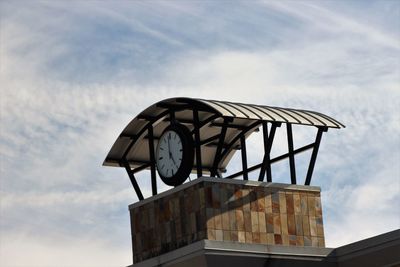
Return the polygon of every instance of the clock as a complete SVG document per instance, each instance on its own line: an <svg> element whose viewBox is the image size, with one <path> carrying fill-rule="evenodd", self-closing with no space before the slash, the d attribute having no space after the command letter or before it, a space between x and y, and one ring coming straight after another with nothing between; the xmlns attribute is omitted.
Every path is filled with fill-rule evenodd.
<svg viewBox="0 0 400 267"><path fill-rule="evenodd" d="M188 128L180 124L172 124L166 128L160 138L157 146L156 155L156 164L158 173L162 181L166 184L172 186L176 186L182 184L188 177L192 170L194 158L194 145L192 136Z"/></svg>

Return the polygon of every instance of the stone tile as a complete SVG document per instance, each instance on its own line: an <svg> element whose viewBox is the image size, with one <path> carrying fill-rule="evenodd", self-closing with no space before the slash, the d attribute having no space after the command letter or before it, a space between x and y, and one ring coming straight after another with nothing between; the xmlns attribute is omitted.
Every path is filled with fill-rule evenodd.
<svg viewBox="0 0 400 267"><path fill-rule="evenodd" d="M251 211L251 226L252 224L251 228L253 233L258 232L260 232L259 227L258 216L258 212L256 211Z"/></svg>
<svg viewBox="0 0 400 267"><path fill-rule="evenodd" d="M200 188L199 191L199 197L200 205L200 209L204 209L206 207L205 202L205 197L204 188Z"/></svg>
<svg viewBox="0 0 400 267"><path fill-rule="evenodd" d="M315 197L315 214L317 217L320 216L322 217L322 211L321 198L319 197Z"/></svg>
<svg viewBox="0 0 400 267"><path fill-rule="evenodd" d="M280 209L280 213L287 213L286 206L286 196L285 192L279 192L279 201Z"/></svg>
<svg viewBox="0 0 400 267"><path fill-rule="evenodd" d="M207 239L210 240L216 240L216 230L212 229L207 229Z"/></svg>
<svg viewBox="0 0 400 267"><path fill-rule="evenodd" d="M261 190L257 190L257 211L260 212L265 212L265 197L263 189L261 192Z"/></svg>
<svg viewBox="0 0 400 267"><path fill-rule="evenodd" d="M235 211L236 215L236 220L237 230L241 231L245 231L244 218L243 211L241 210L237 210Z"/></svg>
<svg viewBox="0 0 400 267"><path fill-rule="evenodd" d="M302 216L303 233L305 236L309 236L311 235L310 230L310 226L309 217L307 216Z"/></svg>
<svg viewBox="0 0 400 267"><path fill-rule="evenodd" d="M252 232L247 232L246 230L245 235L246 243L253 243L253 241Z"/></svg>
<svg viewBox="0 0 400 267"><path fill-rule="evenodd" d="M275 244L274 241L274 234L270 233L267 233L267 243L272 245Z"/></svg>
<svg viewBox="0 0 400 267"><path fill-rule="evenodd" d="M209 186L208 186L204 188L205 192L205 200L206 208L212 208L213 206L212 192L212 188Z"/></svg>
<svg viewBox="0 0 400 267"><path fill-rule="evenodd" d="M318 247L318 239L319 238L315 237L312 236L311 238L311 242L313 247Z"/></svg>
<svg viewBox="0 0 400 267"><path fill-rule="evenodd" d="M292 246L296 246L297 244L297 236L295 235L289 235L289 245Z"/></svg>
<svg viewBox="0 0 400 267"><path fill-rule="evenodd" d="M274 234L281 234L281 227L280 214L275 214L274 212L273 216L274 232Z"/></svg>
<svg viewBox="0 0 400 267"><path fill-rule="evenodd" d="M304 236L304 246L312 246L311 237L309 236Z"/></svg>
<svg viewBox="0 0 400 267"><path fill-rule="evenodd" d="M307 193L300 192L302 193L300 193L301 209L301 214L304 215L308 215L308 206Z"/></svg>
<svg viewBox="0 0 400 267"><path fill-rule="evenodd" d="M227 211L226 211L222 213L222 229L227 230L231 229L230 228L229 212Z"/></svg>
<svg viewBox="0 0 400 267"><path fill-rule="evenodd" d="M293 215L288 215L288 231L289 235L296 235L296 229L295 216Z"/></svg>
<svg viewBox="0 0 400 267"><path fill-rule="evenodd" d="M303 224L302 216L300 215L295 215L296 232L297 237L298 236L302 236L303 234L303 226L302 222Z"/></svg>
<svg viewBox="0 0 400 267"><path fill-rule="evenodd" d="M223 230L215 230L215 240L219 241L223 241L224 240L223 237Z"/></svg>
<svg viewBox="0 0 400 267"><path fill-rule="evenodd" d="M316 215L315 204L315 197L310 194L308 194L308 208L309 216L314 216Z"/></svg>
<svg viewBox="0 0 400 267"><path fill-rule="evenodd" d="M245 231L247 232L251 232L252 230L252 226L251 213L250 211L246 212L245 210L244 215L244 223Z"/></svg>
<svg viewBox="0 0 400 267"><path fill-rule="evenodd" d="M238 231L238 241L244 243L246 242L246 238L245 233L244 231Z"/></svg>
<svg viewBox="0 0 400 267"><path fill-rule="evenodd" d="M279 192L274 192L271 197L272 199L272 212L275 213L280 213L279 195Z"/></svg>
<svg viewBox="0 0 400 267"><path fill-rule="evenodd" d="M322 217L316 217L317 234L318 237L324 237L324 233L323 224Z"/></svg>
<svg viewBox="0 0 400 267"><path fill-rule="evenodd" d="M267 233L274 233L274 229L273 214L271 213L267 213L266 216L266 225Z"/></svg>
<svg viewBox="0 0 400 267"><path fill-rule="evenodd" d="M310 232L312 237L316 237L317 235L317 231L316 218L314 216L310 216L309 218L310 226Z"/></svg>
<svg viewBox="0 0 400 267"><path fill-rule="evenodd" d="M258 210L258 206L257 195L255 190L253 190L249 192L250 200L250 208L252 212L257 212Z"/></svg>
<svg viewBox="0 0 400 267"><path fill-rule="evenodd" d="M243 207L243 211L245 212L249 212L251 211L250 202L250 197L249 192L251 192L247 189L243 189L242 191Z"/></svg>
<svg viewBox="0 0 400 267"><path fill-rule="evenodd" d="M304 237L302 236L296 236L296 245L299 246L304 246Z"/></svg>
<svg viewBox="0 0 400 267"><path fill-rule="evenodd" d="M325 241L323 237L318 237L318 247L325 247Z"/></svg>
<svg viewBox="0 0 400 267"><path fill-rule="evenodd" d="M267 195L265 197L265 209L267 213L271 213L273 212L272 209L272 199L271 194L270 192L266 192Z"/></svg>
<svg viewBox="0 0 400 267"><path fill-rule="evenodd" d="M258 232L254 232L252 233L253 239L253 243L260 244L260 233Z"/></svg>
<svg viewBox="0 0 400 267"><path fill-rule="evenodd" d="M293 215L294 213L294 205L293 194L291 194L287 193L286 196L286 206L287 214L289 214Z"/></svg>
<svg viewBox="0 0 400 267"><path fill-rule="evenodd" d="M227 213L229 213L229 217L230 225L229 230L233 231L237 231L236 217L236 213L235 210L231 210ZM224 230L226 230L225 228Z"/></svg>
<svg viewBox="0 0 400 267"><path fill-rule="evenodd" d="M289 246L289 236L287 235L282 234L281 236L282 240L282 245L287 246Z"/></svg>
<svg viewBox="0 0 400 267"><path fill-rule="evenodd" d="M197 232L196 225L196 216L194 212L193 212L191 213L190 214L190 233L192 233L192 234Z"/></svg>
<svg viewBox="0 0 400 267"><path fill-rule="evenodd" d="M214 212L214 221L215 229L219 229L221 230L223 229L222 224L222 216L219 210L215 209Z"/></svg>
<svg viewBox="0 0 400 267"><path fill-rule="evenodd" d="M220 188L218 183L214 184L213 184L211 188L212 188L212 205L214 209L219 209L221 208L220 195Z"/></svg>
<svg viewBox="0 0 400 267"><path fill-rule="evenodd" d="M214 212L212 208L207 208L206 211L206 217L207 223L206 221L207 229L215 229L214 216Z"/></svg>
<svg viewBox="0 0 400 267"><path fill-rule="evenodd" d="M238 231L230 231L231 237L231 241L233 241L237 242L238 240Z"/></svg>
<svg viewBox="0 0 400 267"><path fill-rule="evenodd" d="M260 233L260 243L263 244L268 244L267 233Z"/></svg>
<svg viewBox="0 0 400 267"><path fill-rule="evenodd" d="M282 236L279 234L274 234L274 244L277 245L281 245L283 244L282 240Z"/></svg>
<svg viewBox="0 0 400 267"><path fill-rule="evenodd" d="M294 207L294 211L295 215L300 215L301 213L301 205L300 194L298 193L294 193L293 196Z"/></svg>
<svg viewBox="0 0 400 267"><path fill-rule="evenodd" d="M223 230L223 241L231 241L231 236L230 231Z"/></svg>
<svg viewBox="0 0 400 267"><path fill-rule="evenodd" d="M288 225L287 221L288 223L287 215L285 214L280 214L281 231L281 232L283 235L287 235L289 234L288 231Z"/></svg>
<svg viewBox="0 0 400 267"><path fill-rule="evenodd" d="M266 222L265 213L263 212L258 212L258 216L259 230L260 233L266 233Z"/></svg>

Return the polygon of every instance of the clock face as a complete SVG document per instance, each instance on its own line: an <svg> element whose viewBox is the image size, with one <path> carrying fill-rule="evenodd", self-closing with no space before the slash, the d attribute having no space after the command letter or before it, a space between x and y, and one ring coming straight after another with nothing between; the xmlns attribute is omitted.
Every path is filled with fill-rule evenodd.
<svg viewBox="0 0 400 267"><path fill-rule="evenodd" d="M159 141L157 152L158 152L156 162L157 160L157 168L160 175L166 178L172 177L177 174L178 170L182 163L183 153L183 146L182 141L180 135L176 131L172 130L167 130L169 131L164 132Z"/></svg>
<svg viewBox="0 0 400 267"><path fill-rule="evenodd" d="M172 186L176 186L182 184L187 178L192 170L194 158L194 146L191 132L184 125L174 123L166 128L160 138L157 146L156 163L158 173L162 181L166 184Z"/></svg>

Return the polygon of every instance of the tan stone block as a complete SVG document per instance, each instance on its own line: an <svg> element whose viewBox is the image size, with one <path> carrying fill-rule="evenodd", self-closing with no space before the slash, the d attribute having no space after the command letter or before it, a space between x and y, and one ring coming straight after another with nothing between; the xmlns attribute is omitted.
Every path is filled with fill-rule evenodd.
<svg viewBox="0 0 400 267"><path fill-rule="evenodd" d="M257 211L261 212L265 212L265 203L264 192L262 191L257 191Z"/></svg>
<svg viewBox="0 0 400 267"><path fill-rule="evenodd" d="M296 235L296 231L295 216L293 215L288 215L288 231L289 235Z"/></svg>
<svg viewBox="0 0 400 267"><path fill-rule="evenodd" d="M296 192L296 193L293 194L294 210L295 215L300 215L301 213L301 205L300 194Z"/></svg>
<svg viewBox="0 0 400 267"><path fill-rule="evenodd" d="M260 233L266 233L266 222L265 213L263 212L258 212L258 216L259 228Z"/></svg>
<svg viewBox="0 0 400 267"><path fill-rule="evenodd" d="M316 217L317 234L318 237L324 237L324 231L323 226L322 217Z"/></svg>
<svg viewBox="0 0 400 267"><path fill-rule="evenodd" d="M286 193L286 206L287 214L294 214L294 205L293 194L291 193Z"/></svg>
<svg viewBox="0 0 400 267"><path fill-rule="evenodd" d="M321 198L319 197L315 197L315 212L316 216L321 216L322 218L322 211Z"/></svg>
<svg viewBox="0 0 400 267"><path fill-rule="evenodd" d="M312 244L311 237L309 236L304 236L304 246L312 246Z"/></svg>
<svg viewBox="0 0 400 267"><path fill-rule="evenodd" d="M223 230L215 230L215 240L219 241L223 241L224 240L223 237Z"/></svg>
<svg viewBox="0 0 400 267"><path fill-rule="evenodd" d="M316 215L315 204L315 197L313 196L308 196L308 208L309 216L314 216Z"/></svg>
<svg viewBox="0 0 400 267"><path fill-rule="evenodd" d="M279 234L274 234L274 244L277 245L281 245L283 244L282 240L282 236Z"/></svg>
<svg viewBox="0 0 400 267"><path fill-rule="evenodd" d="M251 232L245 232L245 235L246 243L253 243L253 239L252 234Z"/></svg>
<svg viewBox="0 0 400 267"><path fill-rule="evenodd" d="M223 230L223 241L231 241L231 236L230 231Z"/></svg>
<svg viewBox="0 0 400 267"><path fill-rule="evenodd" d="M318 247L318 237L313 237L312 235L311 240L313 248L314 247Z"/></svg>
<svg viewBox="0 0 400 267"><path fill-rule="evenodd" d="M302 217L299 215L295 215L296 232L297 237L298 236L302 236L303 234L303 230Z"/></svg>
<svg viewBox="0 0 400 267"><path fill-rule="evenodd" d="M258 232L254 233L254 232L252 233L253 237L253 243L259 244L260 242L260 233Z"/></svg>
<svg viewBox="0 0 400 267"><path fill-rule="evenodd" d="M286 204L286 196L285 192L279 192L279 201L280 209L280 213L287 213Z"/></svg>
<svg viewBox="0 0 400 267"><path fill-rule="evenodd" d="M303 233L305 236L309 236L311 235L310 230L310 226L309 217L307 216L302 216Z"/></svg>
<svg viewBox="0 0 400 267"><path fill-rule="evenodd" d="M318 237L318 247L325 247L325 241L323 237Z"/></svg>
<svg viewBox="0 0 400 267"><path fill-rule="evenodd" d="M275 214L274 212L273 216L274 232L274 234L281 234L281 225L280 214Z"/></svg>
<svg viewBox="0 0 400 267"><path fill-rule="evenodd" d="M302 236L297 236L296 239L296 246L304 246L304 237Z"/></svg>
<svg viewBox="0 0 400 267"><path fill-rule="evenodd" d="M207 208L206 211L206 220L207 218L206 224L208 229L215 229L214 218L214 214L213 209L209 208Z"/></svg>
<svg viewBox="0 0 400 267"><path fill-rule="evenodd" d="M260 233L260 243L263 244L268 244L267 233Z"/></svg>
<svg viewBox="0 0 400 267"><path fill-rule="evenodd" d="M296 246L297 244L297 236L295 235L289 235L289 245L292 246Z"/></svg>
<svg viewBox="0 0 400 267"><path fill-rule="evenodd" d="M216 230L212 229L207 229L207 239L210 240L216 240Z"/></svg>
<svg viewBox="0 0 400 267"><path fill-rule="evenodd" d="M282 245L289 246L289 236L284 234L281 235L282 241Z"/></svg>
<svg viewBox="0 0 400 267"><path fill-rule="evenodd" d="M226 211L221 214L222 220L222 226L223 230L229 230L230 228L229 213L230 212Z"/></svg>
<svg viewBox="0 0 400 267"><path fill-rule="evenodd" d="M274 192L271 197L272 201L272 212L275 213L280 213L280 209L279 194L278 192Z"/></svg>
<svg viewBox="0 0 400 267"><path fill-rule="evenodd" d="M196 216L194 212L193 211L190 215L190 220L191 226L190 230L192 234L197 232L196 225Z"/></svg>
<svg viewBox="0 0 400 267"><path fill-rule="evenodd" d="M221 230L223 229L222 224L222 215L217 211L219 210L215 210L213 211L217 214L214 215L214 221L215 229L219 229Z"/></svg>
<svg viewBox="0 0 400 267"><path fill-rule="evenodd" d="M199 188L199 194L200 204L200 208L203 209L205 208L205 199L204 188Z"/></svg>
<svg viewBox="0 0 400 267"><path fill-rule="evenodd" d="M301 214L304 215L308 215L308 206L307 193L302 193L304 192L300 193L301 207Z"/></svg>
<svg viewBox="0 0 400 267"><path fill-rule="evenodd" d="M274 212L272 210L272 202L271 193L267 193L267 195L265 197L265 207L266 213L270 213Z"/></svg>
<svg viewBox="0 0 400 267"><path fill-rule="evenodd" d="M274 227L273 218L273 214L271 213L267 213L266 216L266 224L267 232L270 233L274 233Z"/></svg>
<svg viewBox="0 0 400 267"><path fill-rule="evenodd" d="M250 211L248 212L244 212L244 223L245 231L247 232L251 232L252 230L252 224L251 213Z"/></svg>
<svg viewBox="0 0 400 267"><path fill-rule="evenodd" d="M270 233L267 233L267 243L273 245L274 243L274 234Z"/></svg>
<svg viewBox="0 0 400 267"><path fill-rule="evenodd" d="M237 230L242 231L244 231L245 230L244 219L243 211L241 210L235 210L236 216L236 220Z"/></svg>
<svg viewBox="0 0 400 267"><path fill-rule="evenodd" d="M310 233L312 237L316 237L317 235L317 231L316 218L314 216L310 216L309 218L310 226Z"/></svg>
<svg viewBox="0 0 400 267"><path fill-rule="evenodd" d="M280 214L281 231L282 235L286 235L290 234L288 232L288 224L287 215L285 214Z"/></svg>
<svg viewBox="0 0 400 267"><path fill-rule="evenodd" d="M251 214L251 223L252 227L251 228L253 233L258 232L260 232L259 227L258 216L258 212L256 211L252 211Z"/></svg>
<svg viewBox="0 0 400 267"><path fill-rule="evenodd" d="M246 236L244 231L238 231L238 241L244 243L246 242Z"/></svg>
<svg viewBox="0 0 400 267"><path fill-rule="evenodd" d="M230 225L229 230L233 231L237 231L236 216L236 214L235 210L231 210L227 213L229 213L229 219Z"/></svg>
<svg viewBox="0 0 400 267"><path fill-rule="evenodd" d="M238 235L238 231L230 231L231 233L231 241L233 241L237 242L239 238Z"/></svg>

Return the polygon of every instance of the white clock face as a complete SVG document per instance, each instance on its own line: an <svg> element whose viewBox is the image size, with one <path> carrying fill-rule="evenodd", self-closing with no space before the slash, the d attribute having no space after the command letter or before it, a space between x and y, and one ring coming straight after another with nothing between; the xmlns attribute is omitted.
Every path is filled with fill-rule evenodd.
<svg viewBox="0 0 400 267"><path fill-rule="evenodd" d="M166 178L174 176L177 172L182 162L183 150L182 141L179 135L174 131L170 130L165 132L161 137L158 144L157 149L157 160L156 158L158 173Z"/></svg>

